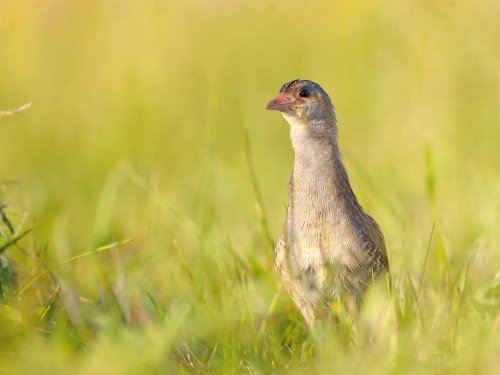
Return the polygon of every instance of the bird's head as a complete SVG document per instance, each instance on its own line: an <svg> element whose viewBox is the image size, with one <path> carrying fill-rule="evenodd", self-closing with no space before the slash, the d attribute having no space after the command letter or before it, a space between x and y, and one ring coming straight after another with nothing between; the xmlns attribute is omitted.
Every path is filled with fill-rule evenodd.
<svg viewBox="0 0 500 375"><path fill-rule="evenodd" d="M296 79L283 85L280 90L278 96L267 104L266 109L281 111L285 117L289 122L303 122L331 120L335 122L334 108L328 95L319 85L312 81Z"/></svg>

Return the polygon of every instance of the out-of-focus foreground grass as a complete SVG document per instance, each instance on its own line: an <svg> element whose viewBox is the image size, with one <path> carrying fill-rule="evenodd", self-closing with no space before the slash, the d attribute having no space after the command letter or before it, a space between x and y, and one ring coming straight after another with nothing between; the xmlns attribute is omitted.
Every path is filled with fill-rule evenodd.
<svg viewBox="0 0 500 375"><path fill-rule="evenodd" d="M500 150L500 6L498 1L365 1L348 3L288 1L48 1L3 0L0 4L0 109L9 109L31 100L32 108L13 117L0 117L0 203L2 207L0 239L0 372L53 373L263 373L290 371L299 373L426 372L492 373L500 368ZM325 331L321 344L314 344L298 314L277 284L272 271L272 244L284 220L288 178L292 161L287 125L280 116L262 109L283 83L298 77L317 81L330 93L337 109L341 146L354 188L364 207L380 222L385 234L392 271L392 294L376 289L368 295L361 318L354 324L339 311L336 325ZM254 167L262 197L255 194L248 162ZM244 138L246 128L253 157L249 160Z"/></svg>

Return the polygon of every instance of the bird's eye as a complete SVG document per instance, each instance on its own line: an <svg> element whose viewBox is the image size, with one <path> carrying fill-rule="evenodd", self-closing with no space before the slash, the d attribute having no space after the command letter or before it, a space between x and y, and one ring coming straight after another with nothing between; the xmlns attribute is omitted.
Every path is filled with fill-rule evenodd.
<svg viewBox="0 0 500 375"><path fill-rule="evenodd" d="M310 92L306 89L304 89L300 91L299 96L303 98L308 98L310 96Z"/></svg>

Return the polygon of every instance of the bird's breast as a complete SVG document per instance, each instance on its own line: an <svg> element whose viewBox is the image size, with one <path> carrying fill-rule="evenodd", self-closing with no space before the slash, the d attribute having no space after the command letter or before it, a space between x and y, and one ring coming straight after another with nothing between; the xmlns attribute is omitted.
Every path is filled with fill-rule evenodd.
<svg viewBox="0 0 500 375"><path fill-rule="evenodd" d="M341 272L346 272L350 269L356 269L360 263L364 263L363 243L361 237L352 224L353 210L348 208L349 201L344 194L336 189L328 176L322 176L315 183L300 181L292 177L290 184L290 192L287 219L287 234L290 260L292 272L296 275L300 275L310 272L316 274L318 286L323 285L327 268L333 268Z"/></svg>

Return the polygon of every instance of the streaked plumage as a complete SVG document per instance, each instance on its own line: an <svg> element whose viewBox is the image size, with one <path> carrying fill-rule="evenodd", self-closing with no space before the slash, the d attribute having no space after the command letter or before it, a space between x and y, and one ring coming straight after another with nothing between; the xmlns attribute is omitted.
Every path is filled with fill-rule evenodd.
<svg viewBox="0 0 500 375"><path fill-rule="evenodd" d="M285 288L311 328L317 316L329 313L332 301L339 300L359 306L362 294L375 277L387 271L389 267L383 236L377 223L364 212L352 190L341 157L337 141L337 126L334 108L328 95L317 83L305 80L295 80L283 85L278 96L267 105L266 109L281 111L290 126L290 133L295 155L294 163L289 185L289 201L286 221L275 250L275 266Z"/></svg>

